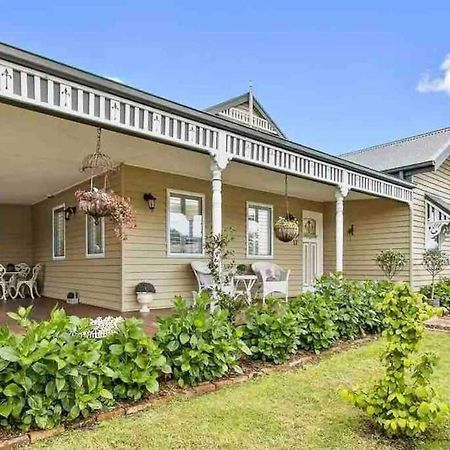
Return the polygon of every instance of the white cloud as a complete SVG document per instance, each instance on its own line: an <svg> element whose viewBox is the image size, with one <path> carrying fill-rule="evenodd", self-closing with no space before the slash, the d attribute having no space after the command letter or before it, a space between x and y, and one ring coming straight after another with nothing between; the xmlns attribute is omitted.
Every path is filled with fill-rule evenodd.
<svg viewBox="0 0 450 450"><path fill-rule="evenodd" d="M117 77L107 76L105 77L107 78L118 83L122 83L123 85L123 80Z"/></svg>
<svg viewBox="0 0 450 450"><path fill-rule="evenodd" d="M422 93L439 92L446 92L450 97L450 53L445 58L440 67L441 76L432 78L429 73L424 74L419 81L416 88L418 92Z"/></svg>

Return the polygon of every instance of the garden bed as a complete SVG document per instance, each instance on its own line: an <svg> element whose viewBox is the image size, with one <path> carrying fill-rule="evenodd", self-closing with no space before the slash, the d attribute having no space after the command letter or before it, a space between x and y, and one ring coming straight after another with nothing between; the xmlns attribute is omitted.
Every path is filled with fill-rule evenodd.
<svg viewBox="0 0 450 450"><path fill-rule="evenodd" d="M29 432L20 434L8 431L0 432L0 450L8 449L30 444L62 434L65 430L91 429L101 422L108 421L121 416L135 414L167 401L178 395L185 395L190 396L203 394L217 390L226 386L243 383L251 379L275 372L285 372L302 366L306 364L317 363L328 354L338 352L367 343L377 338L375 334L354 340L338 342L331 348L324 351L319 355L313 353L301 352L294 355L283 364L278 365L265 362L248 359L243 360L241 366L243 373L226 376L212 382L207 382L183 389L172 380L161 383L159 392L153 395L149 395L137 402L123 402L108 411L103 411L89 418L78 420L47 430L30 430Z"/></svg>

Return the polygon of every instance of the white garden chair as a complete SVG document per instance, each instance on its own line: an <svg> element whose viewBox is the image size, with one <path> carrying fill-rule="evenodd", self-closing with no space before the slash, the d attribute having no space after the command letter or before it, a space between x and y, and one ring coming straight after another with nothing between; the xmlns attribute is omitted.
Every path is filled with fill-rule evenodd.
<svg viewBox="0 0 450 450"><path fill-rule="evenodd" d="M282 294L287 302L288 296L288 285L290 273L290 270L285 270L276 264L269 262L256 262L251 265L253 271L258 277L261 287L263 303L268 295L275 293Z"/></svg>
<svg viewBox="0 0 450 450"><path fill-rule="evenodd" d="M198 285L198 291L193 293L194 302L195 302L197 295L201 293L203 290L210 291L213 285L213 278L210 270L207 263L203 261L191 261L191 267L193 271L197 281ZM234 295L233 282L232 284L223 286L223 291L230 295ZM214 309L215 305L215 302L211 302L211 309Z"/></svg>
<svg viewBox="0 0 450 450"><path fill-rule="evenodd" d="M17 273L17 279L20 280L27 280L29 275L31 271L31 269L28 264L22 262L22 263L15 264L15 269Z"/></svg>
<svg viewBox="0 0 450 450"><path fill-rule="evenodd" d="M6 272L6 268L2 265L0 263L0 283L1 295L0 299L1 299L6 302L7 296L9 292L9 281L4 278Z"/></svg>
<svg viewBox="0 0 450 450"><path fill-rule="evenodd" d="M32 299L35 300L35 293L39 297L41 297L38 291L37 286L37 278L42 268L42 264L36 264L33 268L31 278L27 280L27 279L23 280L19 279L15 289L14 300L19 294L21 298L25 298L25 291L27 287Z"/></svg>

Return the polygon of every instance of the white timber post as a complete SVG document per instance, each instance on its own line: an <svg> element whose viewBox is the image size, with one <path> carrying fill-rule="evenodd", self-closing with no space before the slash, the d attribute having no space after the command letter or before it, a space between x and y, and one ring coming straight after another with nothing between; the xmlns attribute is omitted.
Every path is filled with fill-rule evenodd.
<svg viewBox="0 0 450 450"><path fill-rule="evenodd" d="M219 166L215 160L211 163L212 183L212 232L215 236L222 233L222 170Z"/></svg>
<svg viewBox="0 0 450 450"><path fill-rule="evenodd" d="M335 193L336 205L336 272L343 272L344 243L344 199L347 195L349 190L347 182L338 187Z"/></svg>
<svg viewBox="0 0 450 450"><path fill-rule="evenodd" d="M222 233L222 172L226 167L232 156L227 152L226 143L226 133L223 131L219 131L217 149L211 152L212 160L211 166L212 184L212 231L214 235L218 235Z"/></svg>

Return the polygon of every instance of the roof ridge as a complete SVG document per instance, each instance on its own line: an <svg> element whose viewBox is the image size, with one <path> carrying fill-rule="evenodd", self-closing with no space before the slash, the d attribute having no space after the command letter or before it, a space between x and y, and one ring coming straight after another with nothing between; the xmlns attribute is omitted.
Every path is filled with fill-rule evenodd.
<svg viewBox="0 0 450 450"><path fill-rule="evenodd" d="M340 154L339 156L343 157L351 155L360 154L365 153L370 151L384 148L402 143L417 140L426 137L445 132L450 131L450 126L442 128L411 136L383 143L349 152Z"/></svg>

